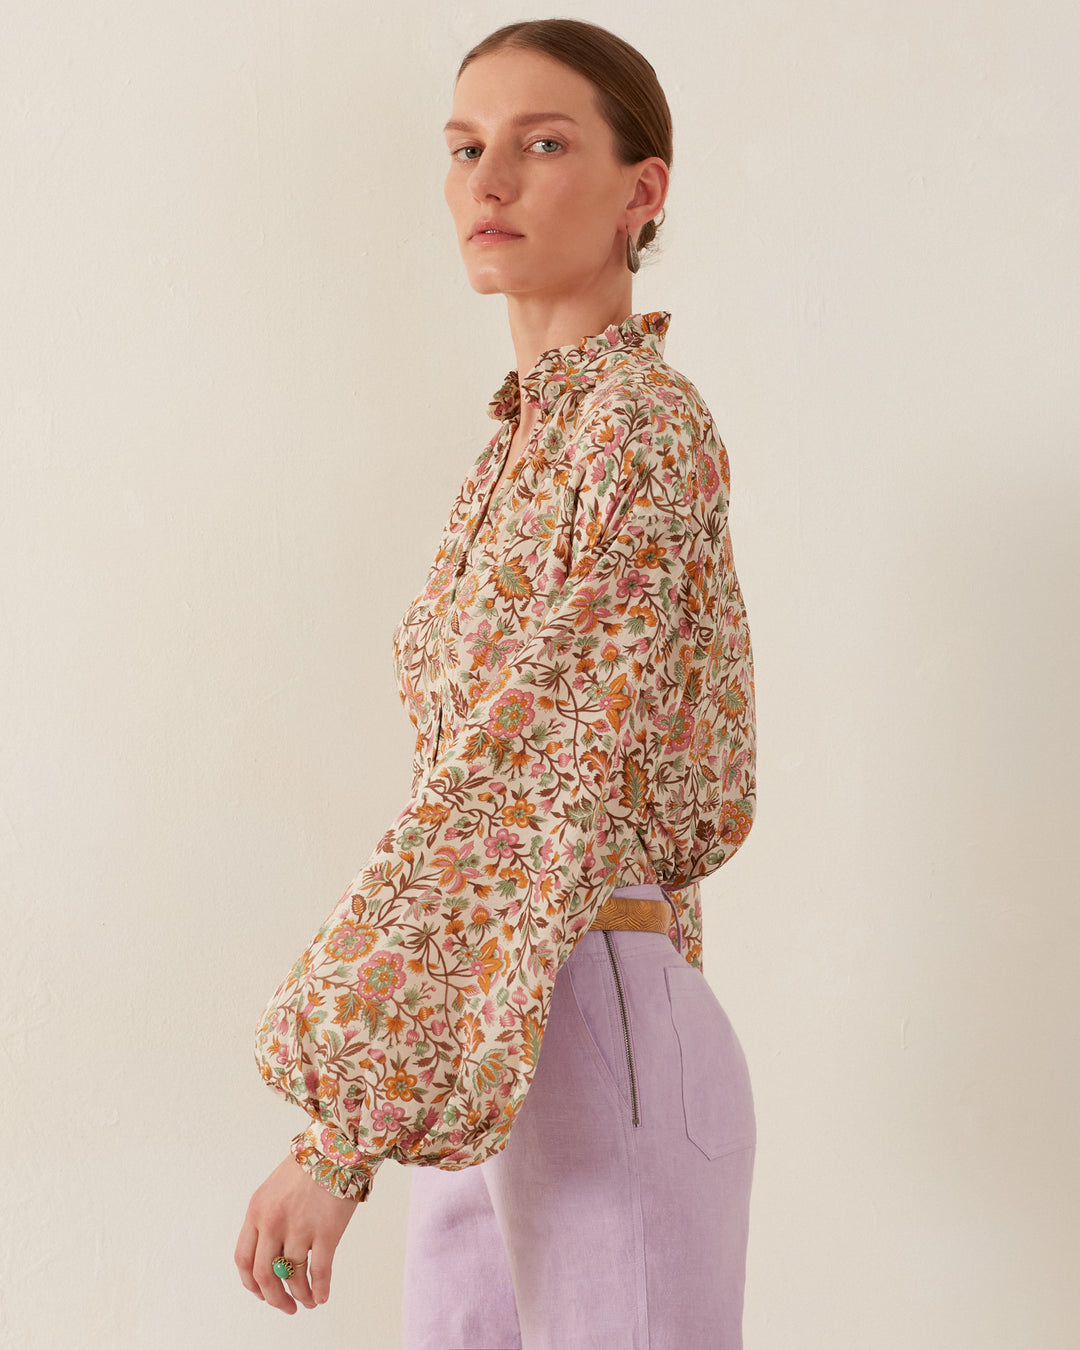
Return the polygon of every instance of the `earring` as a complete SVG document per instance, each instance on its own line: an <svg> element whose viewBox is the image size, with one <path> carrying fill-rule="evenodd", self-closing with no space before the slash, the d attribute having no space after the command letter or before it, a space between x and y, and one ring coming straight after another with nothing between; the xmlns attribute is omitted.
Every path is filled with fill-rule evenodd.
<svg viewBox="0 0 1080 1350"><path fill-rule="evenodd" d="M626 251L627 263L629 270L633 273L637 273L640 266L640 255L633 238L632 234L628 229L627 234L627 247Z"/></svg>

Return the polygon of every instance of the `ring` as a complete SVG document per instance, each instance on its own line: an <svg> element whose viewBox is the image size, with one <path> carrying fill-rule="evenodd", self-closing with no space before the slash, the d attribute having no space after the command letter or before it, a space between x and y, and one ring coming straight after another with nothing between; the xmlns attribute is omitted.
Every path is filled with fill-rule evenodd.
<svg viewBox="0 0 1080 1350"><path fill-rule="evenodd" d="M273 1272L283 1280L288 1280L293 1276L298 1265L302 1265L306 1257L295 1263L283 1255L275 1259L272 1265Z"/></svg>

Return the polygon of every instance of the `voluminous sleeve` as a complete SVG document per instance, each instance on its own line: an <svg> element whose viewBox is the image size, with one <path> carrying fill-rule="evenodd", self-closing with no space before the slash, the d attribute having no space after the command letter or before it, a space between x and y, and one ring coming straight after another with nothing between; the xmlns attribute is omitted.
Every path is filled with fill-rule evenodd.
<svg viewBox="0 0 1080 1350"><path fill-rule="evenodd" d="M665 417L662 436L647 416L637 420L646 433L604 437L604 420L594 422L577 497L564 583L548 594L546 609L505 645L509 656L487 681L474 681L471 707L446 718L445 740L427 773L270 1000L256 1035L256 1060L265 1081L312 1118L291 1146L298 1161L327 1191L364 1201L382 1159L455 1170L484 1161L503 1147L535 1073L556 975L620 878L621 858L610 821L644 809L650 758L660 738L656 728L677 723L686 698L687 660L723 560L724 534L702 527L700 483L717 492L716 465L701 466L700 432L691 418ZM679 478L684 506L677 511L645 486Z"/></svg>

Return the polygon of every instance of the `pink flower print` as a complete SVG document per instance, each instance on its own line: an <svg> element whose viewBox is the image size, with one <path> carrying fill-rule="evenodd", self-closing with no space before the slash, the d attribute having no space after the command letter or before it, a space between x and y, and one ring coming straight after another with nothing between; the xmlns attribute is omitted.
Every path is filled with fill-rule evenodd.
<svg viewBox="0 0 1080 1350"><path fill-rule="evenodd" d="M501 859L508 860L515 856L520 842L520 836L515 832L510 831L504 828L499 830L494 836L487 839L485 845L486 854L489 859Z"/></svg>
<svg viewBox="0 0 1080 1350"><path fill-rule="evenodd" d="M509 661L514 653L520 645L520 640L515 638L499 625L495 625L486 620L478 625L468 650L473 659L472 670L486 669L499 672Z"/></svg>
<svg viewBox="0 0 1080 1350"><path fill-rule="evenodd" d="M357 981L359 992L362 998L377 1001L382 1001L392 996L405 982L405 974L403 968L403 957L401 953L379 951L357 973Z"/></svg>
<svg viewBox="0 0 1080 1350"><path fill-rule="evenodd" d="M435 888L441 889L443 893L452 895L460 893L471 879L475 879L479 874L479 870L473 863L474 855L471 845L467 844L458 849L447 847L438 849L433 859L434 864L440 869Z"/></svg>
<svg viewBox="0 0 1080 1350"><path fill-rule="evenodd" d="M631 599L641 600L645 597L649 579L647 573L637 570L629 572L618 580L616 587L616 594L619 602L625 602Z"/></svg>
<svg viewBox="0 0 1080 1350"><path fill-rule="evenodd" d="M576 611L574 623L576 631L583 634L590 633L600 623L608 622L614 617L611 608L603 603L606 599L608 590L606 584L598 587L580 587L570 602L572 608Z"/></svg>
<svg viewBox="0 0 1080 1350"><path fill-rule="evenodd" d="M528 691L513 688L497 699L492 707L489 720L489 729L492 735L501 739L510 739L523 734L525 730L534 720L534 695Z"/></svg>
<svg viewBox="0 0 1080 1350"><path fill-rule="evenodd" d="M345 1135L328 1127L322 1131L320 1137L320 1149L325 1156L340 1164L347 1164L353 1161L357 1156L357 1151Z"/></svg>
<svg viewBox="0 0 1080 1350"><path fill-rule="evenodd" d="M702 451L698 458L697 471L699 488L705 500L709 503L719 489L720 481L715 462L708 453Z"/></svg>
<svg viewBox="0 0 1080 1350"><path fill-rule="evenodd" d="M694 733L693 742L690 754L691 759L695 761L708 758L713 744L713 735L710 725L705 718L698 720Z"/></svg>
<svg viewBox="0 0 1080 1350"><path fill-rule="evenodd" d="M349 961L357 959L367 953L375 943L375 934L371 928L347 920L334 929L327 940L325 946L327 952L332 958Z"/></svg>

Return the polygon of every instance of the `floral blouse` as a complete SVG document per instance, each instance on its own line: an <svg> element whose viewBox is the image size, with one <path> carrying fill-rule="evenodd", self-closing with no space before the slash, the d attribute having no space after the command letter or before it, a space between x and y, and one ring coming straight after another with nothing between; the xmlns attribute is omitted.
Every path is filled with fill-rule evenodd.
<svg viewBox="0 0 1080 1350"><path fill-rule="evenodd" d="M644 313L541 355L521 385L540 413L529 443L491 501L518 421L518 372L510 371L487 408L499 425L456 496L425 583L393 635L399 693L417 732L410 797L270 1000L256 1035L256 1060L265 1081L312 1118L291 1146L297 1160L327 1191L362 1202L383 1159L459 1171L502 1150L535 1072L556 975L613 889L652 882L672 891L686 961L702 970L700 879L726 863L747 838L755 813L755 714L751 642L728 529L728 455L696 386L662 360L669 311Z"/></svg>

